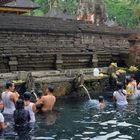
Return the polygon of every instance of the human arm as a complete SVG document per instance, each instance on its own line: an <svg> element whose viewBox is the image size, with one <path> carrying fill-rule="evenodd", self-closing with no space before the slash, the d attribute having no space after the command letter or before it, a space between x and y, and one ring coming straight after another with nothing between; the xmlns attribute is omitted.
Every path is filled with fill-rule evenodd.
<svg viewBox="0 0 140 140"><path fill-rule="evenodd" d="M4 122L0 122L0 129L5 129L7 126Z"/></svg>
<svg viewBox="0 0 140 140"><path fill-rule="evenodd" d="M1 111L4 107L3 102L4 101L0 100L0 109Z"/></svg>
<svg viewBox="0 0 140 140"><path fill-rule="evenodd" d="M2 114L0 112L0 129L3 129L7 127L7 125L5 125L4 120L4 118Z"/></svg>
<svg viewBox="0 0 140 140"><path fill-rule="evenodd" d="M116 102L116 92L114 92L113 95L113 101Z"/></svg>
<svg viewBox="0 0 140 140"><path fill-rule="evenodd" d="M33 112L37 111L36 110L36 104L33 104L32 109Z"/></svg>
<svg viewBox="0 0 140 140"><path fill-rule="evenodd" d="M35 104L38 105L42 104L43 102L43 97L42 97L40 98L39 98Z"/></svg>
<svg viewBox="0 0 140 140"><path fill-rule="evenodd" d="M138 83L137 89L140 90L140 83Z"/></svg>
<svg viewBox="0 0 140 140"><path fill-rule="evenodd" d="M19 94L16 92L11 92L10 99L14 104L15 104L19 97Z"/></svg>
<svg viewBox="0 0 140 140"><path fill-rule="evenodd" d="M127 96L127 94L126 90L123 90L124 95Z"/></svg>
<svg viewBox="0 0 140 140"><path fill-rule="evenodd" d="M36 109L41 109L43 105L43 97L39 98L35 104L36 105Z"/></svg>
<svg viewBox="0 0 140 140"><path fill-rule="evenodd" d="M117 102L116 101L116 97L114 96L113 96L113 101Z"/></svg>

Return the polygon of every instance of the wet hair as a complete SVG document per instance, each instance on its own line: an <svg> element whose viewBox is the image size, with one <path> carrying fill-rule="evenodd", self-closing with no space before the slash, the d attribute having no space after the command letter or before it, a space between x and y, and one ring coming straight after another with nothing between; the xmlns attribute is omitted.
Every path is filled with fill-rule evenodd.
<svg viewBox="0 0 140 140"><path fill-rule="evenodd" d="M18 99L16 102L15 106L17 110L22 109L24 109L24 101L22 99Z"/></svg>
<svg viewBox="0 0 140 140"><path fill-rule="evenodd" d="M133 73L130 78L132 79L136 79L136 77Z"/></svg>
<svg viewBox="0 0 140 140"><path fill-rule="evenodd" d="M54 85L48 85L48 91L52 93L54 92Z"/></svg>
<svg viewBox="0 0 140 140"><path fill-rule="evenodd" d="M37 95L40 99L43 94L43 91L42 90L38 90L37 93Z"/></svg>
<svg viewBox="0 0 140 140"><path fill-rule="evenodd" d="M24 100L30 100L31 96L31 93L27 91L28 92L25 92L23 96L24 98Z"/></svg>
<svg viewBox="0 0 140 140"><path fill-rule="evenodd" d="M98 102L102 102L104 99L104 97L103 96L99 96L98 100L100 101Z"/></svg>
<svg viewBox="0 0 140 140"><path fill-rule="evenodd" d="M8 88L13 86L13 82L9 80L6 82L6 89L8 89Z"/></svg>
<svg viewBox="0 0 140 140"><path fill-rule="evenodd" d="M122 91L123 87L123 83L121 82L117 82L117 90L120 90L121 89Z"/></svg>
<svg viewBox="0 0 140 140"><path fill-rule="evenodd" d="M130 77L126 79L126 84L128 85L131 81L132 83L132 79Z"/></svg>
<svg viewBox="0 0 140 140"><path fill-rule="evenodd" d="M123 83L121 82L117 82L117 88L118 92L123 94L124 96L125 94L123 91Z"/></svg>

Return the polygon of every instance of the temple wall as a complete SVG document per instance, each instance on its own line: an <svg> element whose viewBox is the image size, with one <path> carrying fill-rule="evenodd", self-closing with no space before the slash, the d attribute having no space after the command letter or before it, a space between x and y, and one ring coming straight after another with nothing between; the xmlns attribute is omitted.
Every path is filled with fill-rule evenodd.
<svg viewBox="0 0 140 140"><path fill-rule="evenodd" d="M139 66L140 68L140 34L138 33L136 34L132 34L134 35L130 36L129 40L130 44L129 51L129 65Z"/></svg>
<svg viewBox="0 0 140 140"><path fill-rule="evenodd" d="M43 32L39 31L35 32L27 31L0 31L0 72L20 71L23 70L27 71L32 70L48 70L57 69L80 68L85 68L94 66L95 59L98 59L98 67L107 66L112 62L118 62L119 65L125 65L125 59L127 59L128 49L129 44L126 37L124 36L112 34L96 33L85 32L77 33L63 33Z"/></svg>
<svg viewBox="0 0 140 140"><path fill-rule="evenodd" d="M112 62L117 62L119 66L123 66L127 65L128 57L128 51L129 45L128 41L129 31L125 29L118 27L108 27L104 25L102 26L98 26L80 21L74 20L66 20L54 18L36 17L7 14L0 14L0 72L22 71L43 70L52 70L82 68L101 67L108 66Z"/></svg>

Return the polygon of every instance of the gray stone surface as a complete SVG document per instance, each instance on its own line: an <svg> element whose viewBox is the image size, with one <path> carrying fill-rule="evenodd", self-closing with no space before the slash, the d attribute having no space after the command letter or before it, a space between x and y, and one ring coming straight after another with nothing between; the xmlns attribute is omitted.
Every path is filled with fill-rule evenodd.
<svg viewBox="0 0 140 140"><path fill-rule="evenodd" d="M94 25L81 22L74 20L64 20L52 18L38 17L31 17L12 15L4 15L0 14L0 63L0 72L8 72L17 70L18 71L47 70L79 68L89 68L95 66L103 67L108 65L112 62L117 62L120 67L126 65L125 61L127 61L128 55L128 50L129 44L127 38L131 31L120 28L111 28L104 26L98 27ZM96 60L97 64L93 64L94 62L94 54L96 54L97 58Z"/></svg>

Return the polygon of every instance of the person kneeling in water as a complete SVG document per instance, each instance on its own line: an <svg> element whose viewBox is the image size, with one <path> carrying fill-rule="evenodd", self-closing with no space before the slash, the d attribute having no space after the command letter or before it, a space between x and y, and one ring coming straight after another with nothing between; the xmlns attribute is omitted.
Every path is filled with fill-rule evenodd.
<svg viewBox="0 0 140 140"><path fill-rule="evenodd" d="M54 86L53 85L49 85L47 89L46 89L44 94L41 98L37 100L36 105L37 106L43 105L42 106L41 111L44 112L52 110L56 101L56 98L53 94L54 90Z"/></svg>

